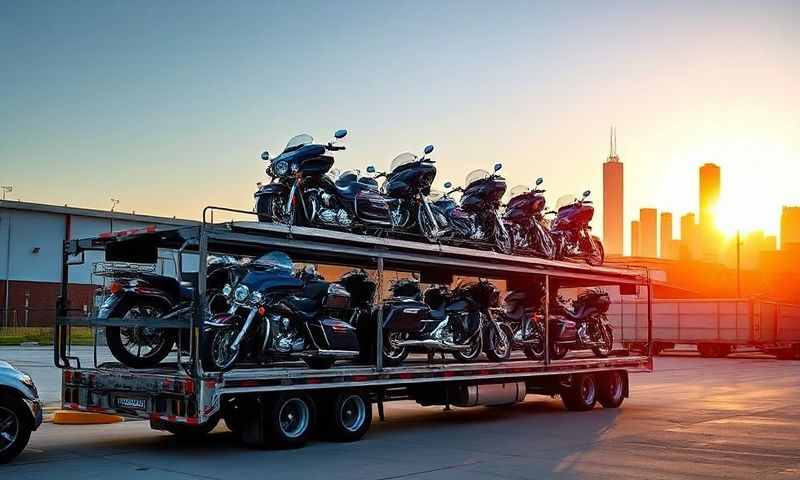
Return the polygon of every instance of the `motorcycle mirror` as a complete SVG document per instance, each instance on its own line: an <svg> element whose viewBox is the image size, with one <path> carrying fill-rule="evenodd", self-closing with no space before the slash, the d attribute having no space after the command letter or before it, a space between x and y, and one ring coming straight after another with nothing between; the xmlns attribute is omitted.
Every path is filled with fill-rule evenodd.
<svg viewBox="0 0 800 480"><path fill-rule="evenodd" d="M494 170L495 172L499 171L502 167L502 164L500 163L496 163L494 166Z"/></svg>
<svg viewBox="0 0 800 480"><path fill-rule="evenodd" d="M542 184L543 183L543 179L544 178L540 177L538 178L537 178L536 182L535 182L537 186Z"/></svg>
<svg viewBox="0 0 800 480"><path fill-rule="evenodd" d="M583 197L585 198L589 196L591 192L590 190L587 190L583 192Z"/></svg>
<svg viewBox="0 0 800 480"><path fill-rule="evenodd" d="M349 132L345 129L339 129L341 130L337 130L334 135L336 139L341 139L345 137L348 133Z"/></svg>
<svg viewBox="0 0 800 480"><path fill-rule="evenodd" d="M268 151L264 151L261 155L262 160L267 161L270 159L269 153Z"/></svg>
<svg viewBox="0 0 800 480"><path fill-rule="evenodd" d="M433 152L434 148L434 146L432 145L427 145L424 149L424 154L428 155L429 154Z"/></svg>
<svg viewBox="0 0 800 480"><path fill-rule="evenodd" d="M444 183L444 188L446 189L450 189L452 187L452 183L448 181Z"/></svg>
<svg viewBox="0 0 800 480"><path fill-rule="evenodd" d="M366 167L366 171L369 173L375 173L376 169L375 169L374 165L369 165Z"/></svg>

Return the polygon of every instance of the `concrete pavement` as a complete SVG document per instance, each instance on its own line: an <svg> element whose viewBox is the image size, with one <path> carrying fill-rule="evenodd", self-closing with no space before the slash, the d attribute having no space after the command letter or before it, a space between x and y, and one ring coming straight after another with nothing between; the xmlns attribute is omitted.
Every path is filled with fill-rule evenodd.
<svg viewBox="0 0 800 480"><path fill-rule="evenodd" d="M632 375L632 395L619 410L596 409L585 413L566 413L558 400L530 395L527 402L512 407L457 409L444 413L440 407L420 407L410 401L387 404L387 422L377 422L362 441L348 445L316 441L297 451L255 450L237 445L222 425L204 443L182 444L167 434L150 430L146 422L130 422L114 425L76 427L47 424L34 434L29 448L11 465L0 468L0 477L18 479L190 479L265 478L386 479L489 479L596 478L623 479L700 478L787 479L800 478L800 361L778 361L768 357L705 359L692 356L657 357L656 373Z"/></svg>

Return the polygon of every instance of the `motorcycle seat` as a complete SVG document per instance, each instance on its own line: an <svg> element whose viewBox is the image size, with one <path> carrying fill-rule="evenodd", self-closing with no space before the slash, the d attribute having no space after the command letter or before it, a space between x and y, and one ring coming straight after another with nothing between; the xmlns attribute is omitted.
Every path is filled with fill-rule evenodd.
<svg viewBox="0 0 800 480"><path fill-rule="evenodd" d="M294 313L299 317L303 319L312 319L317 313L321 306L321 300L317 300L313 299L294 296L291 296L284 299L283 302Z"/></svg>
<svg viewBox="0 0 800 480"><path fill-rule="evenodd" d="M430 319L439 321L443 320L446 316L446 311L442 308L438 308L440 309L432 309L430 312Z"/></svg>
<svg viewBox="0 0 800 480"><path fill-rule="evenodd" d="M579 305L573 310L564 307L564 313L566 317L574 321L577 321L585 319L596 312L596 310L593 306L589 305Z"/></svg>

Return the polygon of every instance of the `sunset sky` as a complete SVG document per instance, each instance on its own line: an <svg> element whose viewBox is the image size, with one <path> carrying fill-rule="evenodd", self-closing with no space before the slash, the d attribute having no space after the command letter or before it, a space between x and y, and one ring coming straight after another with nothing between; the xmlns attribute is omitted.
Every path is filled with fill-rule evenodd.
<svg viewBox="0 0 800 480"><path fill-rule="evenodd" d="M682 213L697 209L697 168L706 161L722 167L722 209L727 228L763 228L776 234L781 205L800 203L800 2L480 2L118 2L73 2L4 2L0 8L0 83L0 183L14 185L12 199L99 208L110 208L110 197L121 199L118 210L196 218L207 203L250 209L256 181L264 181L262 150L278 153L291 135L307 132L324 141L338 128L348 128L347 150L336 157L340 170L375 164L384 169L396 154L432 143L440 169L437 182L461 183L469 171L503 161L510 188L543 175L551 203L562 194L592 189L598 207L602 207L601 165L608 153L608 126L617 125L619 153L626 167L626 226L642 206ZM594 223L597 232L603 232L599 211Z"/></svg>

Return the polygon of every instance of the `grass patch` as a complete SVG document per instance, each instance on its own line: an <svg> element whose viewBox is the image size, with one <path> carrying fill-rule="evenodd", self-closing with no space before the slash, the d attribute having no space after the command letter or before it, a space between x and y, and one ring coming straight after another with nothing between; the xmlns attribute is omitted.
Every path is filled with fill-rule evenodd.
<svg viewBox="0 0 800 480"><path fill-rule="evenodd" d="M0 346L13 346L28 342L37 342L41 345L53 345L53 328L25 327L13 327L15 328L0 329ZM93 345L93 339L92 330L87 327L73 327L71 331L71 345Z"/></svg>

